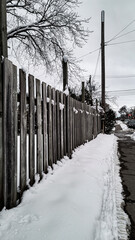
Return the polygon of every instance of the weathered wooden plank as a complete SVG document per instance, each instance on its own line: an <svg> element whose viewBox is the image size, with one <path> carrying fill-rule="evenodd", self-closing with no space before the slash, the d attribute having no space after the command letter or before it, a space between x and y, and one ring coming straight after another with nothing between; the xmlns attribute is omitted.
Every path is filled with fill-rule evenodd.
<svg viewBox="0 0 135 240"><path fill-rule="evenodd" d="M17 70L8 59L5 59L4 66L4 72L3 91L3 95L4 95L3 99L4 103L3 112L3 124L4 130L3 128L4 140L3 148L4 150L4 200L4 204L8 209L12 207L16 206L17 192L17 150L16 152L17 146Z"/></svg>
<svg viewBox="0 0 135 240"><path fill-rule="evenodd" d="M82 102L82 104L83 114L82 112L83 116L83 145L85 142L85 103L83 104Z"/></svg>
<svg viewBox="0 0 135 240"><path fill-rule="evenodd" d="M75 111L76 109L74 120L75 134L75 141L74 139L75 143L75 149L77 146L77 117L78 113L77 106L77 100L75 100Z"/></svg>
<svg viewBox="0 0 135 240"><path fill-rule="evenodd" d="M36 91L37 107L37 172L40 176L40 180L42 178L43 168L43 152L42 135L42 128L41 111L41 85L40 80L36 79Z"/></svg>
<svg viewBox="0 0 135 240"><path fill-rule="evenodd" d="M83 121L83 116L82 103L80 102L78 102L78 106L80 111L79 110L78 123L78 146L82 144L83 142L83 124L81 123L83 123L82 119Z"/></svg>
<svg viewBox="0 0 135 240"><path fill-rule="evenodd" d="M20 90L20 192L21 196L22 194L26 188L26 156L27 150L26 146L27 134L27 119L26 102L26 75L23 70L20 69L19 72Z"/></svg>
<svg viewBox="0 0 135 240"><path fill-rule="evenodd" d="M42 83L42 89L43 105L43 169L44 173L47 173L48 163L48 142L47 137L48 139L47 132L47 100L46 87L46 83Z"/></svg>
<svg viewBox="0 0 135 240"><path fill-rule="evenodd" d="M98 133L102 132L101 131L101 121L100 112L98 115Z"/></svg>
<svg viewBox="0 0 135 240"><path fill-rule="evenodd" d="M52 90L52 127L53 133L52 133L53 149L53 163L56 163L57 161L57 138L56 133L57 135L56 126L56 93L54 87Z"/></svg>
<svg viewBox="0 0 135 240"><path fill-rule="evenodd" d="M4 202L3 189L3 178L4 180L3 173L3 125L2 116L0 116L0 209L1 211L4 206Z"/></svg>
<svg viewBox="0 0 135 240"><path fill-rule="evenodd" d="M3 118L3 70L2 72L3 64L1 60L0 63L0 210L2 209L4 204L3 189L3 169L4 165L3 154ZM7 32L6 15L6 2L5 0L1 0L0 3L0 58L2 61L2 56L7 57Z"/></svg>
<svg viewBox="0 0 135 240"><path fill-rule="evenodd" d="M80 144L80 134L82 139L82 134L81 133L82 129L81 122L81 116L80 105L81 103L77 101L77 108L78 112L77 117L77 148Z"/></svg>
<svg viewBox="0 0 135 240"><path fill-rule="evenodd" d="M76 100L72 99L72 148L74 151L75 145L75 121L74 123L75 117L75 111L74 113L75 105L75 101Z"/></svg>
<svg viewBox="0 0 135 240"><path fill-rule="evenodd" d="M31 75L28 76L29 92L29 173L30 185L32 186L34 184L35 180L35 113L34 108L35 110L34 99L34 77Z"/></svg>
<svg viewBox="0 0 135 240"><path fill-rule="evenodd" d="M2 85L3 79L3 73L2 71L3 65L4 64L0 63L0 211L4 206L4 201L3 188L4 184L3 182L4 178L3 173L4 164L3 155L3 140L4 142L3 135L3 106L2 108L3 104L3 83Z"/></svg>
<svg viewBox="0 0 135 240"><path fill-rule="evenodd" d="M48 105L48 162L49 166L53 167L53 153L52 138L52 113L51 98L51 87L49 86L47 86L47 92L48 102L49 100Z"/></svg>
<svg viewBox="0 0 135 240"><path fill-rule="evenodd" d="M85 117L86 115L86 119L85 132L86 140L87 142L89 138L88 135L89 137L89 132L88 119L89 114L88 109L88 105L86 105L86 112Z"/></svg>
<svg viewBox="0 0 135 240"><path fill-rule="evenodd" d="M56 119L57 119L56 123L57 137L57 160L60 160L60 114L59 99L59 92L57 89L56 94Z"/></svg>
<svg viewBox="0 0 135 240"><path fill-rule="evenodd" d="M16 207L17 195L17 143L18 127L17 110L17 68L14 64L13 66L13 92L12 96L13 102L12 114L13 118L13 173L12 190L12 206Z"/></svg>
<svg viewBox="0 0 135 240"><path fill-rule="evenodd" d="M94 109L92 109L92 140L94 137Z"/></svg>
<svg viewBox="0 0 135 240"><path fill-rule="evenodd" d="M66 155L67 151L67 142L66 129L67 125L66 124L66 116L67 118L66 113L66 96L67 95L63 94L63 98L64 108L63 112L64 116L64 155Z"/></svg>
<svg viewBox="0 0 135 240"><path fill-rule="evenodd" d="M79 123L80 125L79 140L79 145L83 144L84 135L83 134L83 109L82 104L80 101L79 107L81 111L79 111L80 117Z"/></svg>
<svg viewBox="0 0 135 240"><path fill-rule="evenodd" d="M73 112L72 108L73 110L72 104L73 106L73 100L70 96L70 143L71 143L70 147L70 151L72 154L73 146Z"/></svg>
<svg viewBox="0 0 135 240"><path fill-rule="evenodd" d="M88 139L90 142L91 138L91 134L92 136L91 131L92 128L91 123L91 108L89 104L88 109L89 114L88 117L88 124L89 132Z"/></svg>
<svg viewBox="0 0 135 240"><path fill-rule="evenodd" d="M80 140L81 130L82 127L80 123L81 123L81 117L80 106L80 102L77 101L76 105L78 113L76 119L76 134L77 148L80 144Z"/></svg>
<svg viewBox="0 0 135 240"><path fill-rule="evenodd" d="M71 157L71 152L70 148L71 144L70 129L70 98L71 97L67 96L67 104L66 102L67 106L66 104L67 114L67 154L70 159Z"/></svg>
<svg viewBox="0 0 135 240"><path fill-rule="evenodd" d="M97 135L97 121L96 110L94 110L94 139Z"/></svg>
<svg viewBox="0 0 135 240"><path fill-rule="evenodd" d="M63 158L64 154L64 147L63 140L64 142L64 137L63 132L64 134L63 125L64 127L63 122L63 94L64 93L60 92L60 157Z"/></svg>

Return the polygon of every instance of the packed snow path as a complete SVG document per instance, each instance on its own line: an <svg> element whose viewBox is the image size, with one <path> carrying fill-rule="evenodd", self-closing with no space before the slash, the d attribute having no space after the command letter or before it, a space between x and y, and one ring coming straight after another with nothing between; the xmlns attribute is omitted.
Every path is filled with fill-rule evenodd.
<svg viewBox="0 0 135 240"><path fill-rule="evenodd" d="M24 194L22 203L16 208L9 210L3 209L0 215L0 240L38 240L112 240L123 239L127 239L126 227L127 217L120 206L122 201L121 191L122 191L120 182L117 152L117 138L113 135L104 135L100 134L96 139L76 149L71 160L66 157L54 167L53 171L50 169L48 173L41 182L28 190Z"/></svg>

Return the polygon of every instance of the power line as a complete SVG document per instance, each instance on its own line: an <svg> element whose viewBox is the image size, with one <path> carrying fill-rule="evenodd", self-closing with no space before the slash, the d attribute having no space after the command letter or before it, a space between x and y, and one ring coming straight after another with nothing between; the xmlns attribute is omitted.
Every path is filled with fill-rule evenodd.
<svg viewBox="0 0 135 240"><path fill-rule="evenodd" d="M106 75L106 78L117 78L115 79L120 78L135 78L135 74L133 75ZM100 78L102 76L100 75L96 75L97 78ZM89 77L89 75L85 75L85 77Z"/></svg>
<svg viewBox="0 0 135 240"><path fill-rule="evenodd" d="M113 94L111 95L119 94L119 96L133 95L135 95L135 89L124 89L126 90L123 89L121 90L115 90L109 91L109 90L105 92L108 94ZM101 89L100 91L97 92L101 93Z"/></svg>
<svg viewBox="0 0 135 240"><path fill-rule="evenodd" d="M133 31L130 31L115 38L114 40L118 39L131 33L135 32L135 30L131 30Z"/></svg>
<svg viewBox="0 0 135 240"><path fill-rule="evenodd" d="M128 43L135 42L135 40L128 40L130 41L121 42L109 44L105 44L105 46L116 45Z"/></svg>
<svg viewBox="0 0 135 240"><path fill-rule="evenodd" d="M132 20L129 24L124 27L121 31L116 34L116 35L106 42L107 43L111 42L111 41L115 40L116 37L120 35L120 33L121 33L126 29L132 24L133 24L133 23L135 20Z"/></svg>
<svg viewBox="0 0 135 240"><path fill-rule="evenodd" d="M135 91L135 89L126 89L124 90L123 88L122 90L118 90L106 91L109 92L124 92L131 91Z"/></svg>
<svg viewBox="0 0 135 240"><path fill-rule="evenodd" d="M135 92L130 93L128 92L124 93L112 93L110 94L116 97L120 97L129 96L135 96ZM108 92L108 94L109 94L109 93Z"/></svg>
<svg viewBox="0 0 135 240"><path fill-rule="evenodd" d="M99 49L99 51L98 55L95 69L94 74L92 78L93 81L96 75L98 65L100 57L100 50L102 49Z"/></svg>
<svg viewBox="0 0 135 240"><path fill-rule="evenodd" d="M111 90L113 91L109 90L106 90L107 93L113 93L126 92L135 92L135 89L124 89L126 90L122 89L123 90L119 89L121 90ZM98 92L102 92L100 91L102 90L98 91Z"/></svg>
<svg viewBox="0 0 135 240"><path fill-rule="evenodd" d="M108 78L112 79L116 79L121 78L119 79L123 78L121 79L126 78L135 78L135 75L106 75L107 80ZM100 78L102 76L100 75L96 75L96 77Z"/></svg>
<svg viewBox="0 0 135 240"><path fill-rule="evenodd" d="M81 58L85 57L91 54L100 50L100 48L98 48L86 54L81 56L76 59L77 60Z"/></svg>
<svg viewBox="0 0 135 240"><path fill-rule="evenodd" d="M111 94L117 96L128 96L135 95L135 89L128 89L124 90L125 89L121 90L117 90L111 91L107 91L108 94Z"/></svg>

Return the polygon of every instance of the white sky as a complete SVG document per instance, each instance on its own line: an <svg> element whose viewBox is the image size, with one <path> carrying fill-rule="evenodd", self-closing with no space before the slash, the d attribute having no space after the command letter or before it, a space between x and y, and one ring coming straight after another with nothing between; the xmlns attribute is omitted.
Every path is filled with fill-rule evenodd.
<svg viewBox="0 0 135 240"><path fill-rule="evenodd" d="M94 31L90 36L87 44L81 49L76 51L76 56L80 57L81 56L86 54L100 47L101 37L101 11L105 9L105 41L108 41L135 19L134 11L135 7L135 0L126 1L128 0L113 0L115 1L107 0L82 0L82 4L79 10L80 15L84 17L91 17L91 20L89 24L89 29ZM135 42L117 45L107 46L105 50L106 62L106 90L110 91L115 90L135 89L135 77L125 77L131 75L135 75ZM88 74L94 74L97 59L98 55L98 51L83 58L82 59L82 66L88 70ZM123 105L134 106L135 90L132 95L125 96L125 94L120 93L114 94L118 96L117 101L118 106L113 106L117 109ZM135 40L135 32L131 33L109 43L125 42L126 41ZM126 29L119 35L121 35L130 31L135 30L135 21ZM100 82L100 68L101 60L99 62L95 79L98 82ZM115 75L126 76L123 78L108 78L107 75ZM123 94L124 96L119 96Z"/></svg>
<svg viewBox="0 0 135 240"><path fill-rule="evenodd" d="M83 47L75 50L75 56L78 58L100 47L101 37L101 11L104 10L105 12L105 41L108 41L135 19L134 11L135 9L135 1L133 0L128 1L126 0L82 0L82 3L78 9L79 14L81 18L86 18L91 17L90 23L87 26L90 30L94 32L89 35L88 41ZM107 46L105 50L106 64L106 90L109 91L120 90L135 89L135 42L117 45ZM97 60L99 52L98 51L94 53L82 58L81 66L87 71L84 75L84 80L88 79L90 74L94 75ZM133 91L131 96L131 92L127 92L127 96L122 92L112 93L111 96L117 96L117 105L110 103L111 106L113 106L114 110L118 110L121 106L126 105L130 107L135 105L134 101L135 97L135 91ZM62 89L62 81L58 84L58 80L55 75L50 78L45 76L45 69L42 65L39 69L39 65L38 68L34 67L27 69L27 72L29 72L40 79L43 80L53 86ZM114 41L110 42L110 44L113 43L135 40L135 31L118 39ZM96 73L95 81L99 83L101 82L100 77L101 72L100 70L101 58L100 54L99 62ZM135 30L135 21L126 29L120 34L123 34ZM111 78L112 74L114 76L125 76L122 78ZM13 62L17 65L16 60L11 58ZM24 60L22 64L20 59L20 65L24 66ZM128 78L127 76L133 76Z"/></svg>

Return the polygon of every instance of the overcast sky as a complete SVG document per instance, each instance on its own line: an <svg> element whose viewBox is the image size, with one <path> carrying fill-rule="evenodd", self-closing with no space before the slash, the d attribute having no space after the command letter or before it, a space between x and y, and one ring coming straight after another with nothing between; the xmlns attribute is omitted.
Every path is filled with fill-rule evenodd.
<svg viewBox="0 0 135 240"><path fill-rule="evenodd" d="M100 47L101 37L101 11L104 10L105 12L105 40L106 42L113 38L114 36L126 27L128 27L118 35L119 37L118 39L111 41L107 44L111 44L118 43L133 40L135 40L135 1L133 0L128 1L126 0L82 0L82 4L79 10L79 14L83 17L91 17L89 25L89 29L94 31L89 37L88 43L81 49L76 51L76 55L79 57L84 55ZM127 43L119 44L114 45L106 46L105 50L106 66L106 89L107 91L135 89L135 42L131 42ZM124 105L131 106L135 106L135 90L133 93L134 95L131 95L131 92L127 91L125 92L116 92L111 94L119 97L117 99L117 106L112 106L117 109ZM88 71L86 78L88 74L94 75L97 59L98 59L99 51L96 52L85 57L82 57L82 61L81 65ZM95 78L96 81L100 83L100 76L101 72L100 70L101 58L101 54L99 60L99 61ZM121 37L119 36L132 31L133 32Z"/></svg>
<svg viewBox="0 0 135 240"><path fill-rule="evenodd" d="M117 34L122 31L119 35L118 39L110 41L108 44L113 44L128 41L135 40L135 0L82 0L82 3L78 9L79 14L81 18L85 18L92 17L88 25L89 30L94 31L90 35L86 44L80 49L75 49L75 57L82 59L81 66L87 71L84 75L84 80L88 79L90 74L93 77L97 65L97 69L96 74L94 78L96 82L101 83L101 72L100 68L101 64L101 59L100 50L97 51L91 54L87 54L99 48L100 48L101 38L101 11L104 10L105 12L105 40L106 42L113 38ZM122 90L135 89L135 42L130 42L123 44L109 45L105 47L106 76L106 91L116 91L110 94L113 96L117 96L117 105L115 105L110 102L114 109L119 109L122 105L127 105L128 107L135 106L135 90L133 91L120 92L117 90ZM27 70L33 74L37 77L42 80L44 78L47 83L48 79L44 77L44 66L39 70L39 66L36 72L32 72L31 68ZM57 80L54 75L50 84L56 87ZM133 32L121 37L119 36L132 31ZM16 64L16 58L12 61ZM122 30L126 27L127 27L123 32ZM97 64L97 60L99 60L98 65ZM81 57L85 55L88 56ZM62 85L62 81L60 84Z"/></svg>

